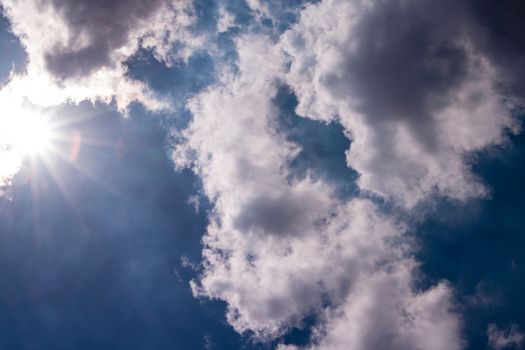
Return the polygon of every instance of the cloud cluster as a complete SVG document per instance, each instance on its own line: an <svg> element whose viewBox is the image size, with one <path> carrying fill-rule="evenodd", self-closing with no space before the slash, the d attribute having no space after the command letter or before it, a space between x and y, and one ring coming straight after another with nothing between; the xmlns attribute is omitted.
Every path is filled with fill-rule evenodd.
<svg viewBox="0 0 525 350"><path fill-rule="evenodd" d="M520 29L524 7L515 1L465 0L325 0L300 7L296 1L286 16L282 1L246 1L258 25L278 21L278 31L250 30L236 37L237 67L224 66L215 84L190 99L186 105L193 118L185 130L178 132L173 158L178 168L191 167L202 179L204 192L212 203L209 227L203 239L203 272L191 285L194 295L226 301L228 322L239 332L252 332L258 340L276 339L294 327L303 327L305 319L313 315L316 320L310 349L333 349L454 350L463 348L461 318L455 309L452 287L444 281L426 290L417 290L418 265L412 256L413 246L406 236L407 227L397 217L383 213L368 195L344 200L326 179L293 178L291 164L301 150L279 127L278 110L274 103L279 86L288 85L298 98L297 114L310 119L340 122L351 141L346 163L359 174L358 186L363 192L377 195L409 208L436 194L463 201L485 195L488 191L472 172L470 160L474 153L505 142L506 132L519 130L510 110L523 102L524 40L501 23L514 23ZM152 49L156 58L168 64L204 42L188 31L193 22L191 1L163 0L142 1L60 0L0 0L13 29L28 52L27 74L14 76L0 92L0 101L25 98L42 106L86 99L115 100L121 110L135 100L154 110L164 106L144 84L130 79L123 63L141 46ZM489 328L489 338L493 347L516 343L521 334ZM239 23L224 7L219 9L218 30L225 35ZM301 10L299 21L281 36L281 17L295 16ZM172 48L177 41L185 48L177 55Z"/></svg>
<svg viewBox="0 0 525 350"><path fill-rule="evenodd" d="M486 195L488 191L471 170L471 158L478 152L506 142L506 135L519 129L512 110L521 103L520 81L510 72L521 67L520 50L501 42L506 34L497 28L502 24L489 16L492 4L474 1L326 0L304 6L299 21L279 38L244 34L237 39L238 68L224 71L219 83L194 97L187 106L194 116L190 126L180 134L173 158L179 167L192 167L202 178L205 193L213 204L208 231L204 238L203 273L192 285L194 295L223 300L228 304L227 319L239 333L252 331L259 340L275 339L295 327L302 327L305 318L314 315L316 320L310 349L461 349L466 346L461 336L462 321L454 306L453 289L444 281L427 290L414 290L418 272L417 263L411 256L412 245L405 237L406 228L396 217L383 214L369 198L338 199L335 188L324 180L310 178L294 179L290 174L290 165L301 149L288 140L278 125L278 112L272 101L280 83L289 85L298 98L297 114L314 120L340 122L351 141L346 163L358 172L360 190L391 200L408 209L436 194L463 201ZM248 3L258 17L268 16L268 3L253 1ZM281 345L279 349L296 349L295 345ZM519 7L504 1L502 7Z"/></svg>
<svg viewBox="0 0 525 350"><path fill-rule="evenodd" d="M191 99L189 107L194 117L190 126L179 135L180 143L173 154L178 167L190 166L202 177L205 194L215 203L207 233L204 239L204 271L198 280L192 283L193 294L226 301L228 305L228 320L238 332L252 331L260 341L276 338L295 326L300 328L306 316L315 315L321 319L316 332L319 336L315 340L322 349L365 349L387 344L389 349L457 349L461 347L460 320L453 310L451 289L444 283L425 291L416 291L412 288L418 265L411 259L402 224L382 214L370 200L356 198L349 201L338 200L331 185L315 179L289 180L289 165L300 149L278 131L277 110L273 103L279 81L286 69L280 48L261 36L245 36L238 40L239 63L237 73L226 71L221 82ZM421 334L430 340L421 344Z"/></svg>
<svg viewBox="0 0 525 350"><path fill-rule="evenodd" d="M308 7L301 13L301 20L282 38L282 48L289 56L291 67L286 80L297 94L299 101L297 112L306 117L321 120L337 120L345 127L353 142L347 153L347 164L360 174L358 185L364 190L399 201L410 207L435 193L462 200L484 195L487 191L469 170L469 156L485 147L504 142L507 130L517 128L508 108L513 96L502 95L496 83L512 86L513 81L507 81L501 74L489 55L477 43L479 30L466 3L455 1L358 1L328 0Z"/></svg>
<svg viewBox="0 0 525 350"><path fill-rule="evenodd" d="M169 61L172 47L176 41L193 41L187 29L193 22L190 1L155 0L151 1L134 0L130 1L33 0L28 1L1 0L4 11L11 23L13 32L19 37L28 55L28 63L27 74L12 77L8 89L12 93L23 94L34 103L46 106L58 104L66 100L100 99L107 102L114 98L122 111L131 101L138 100L151 109L166 107L166 102L156 99L146 86L140 82L129 79L123 62L137 50L140 45L153 49L159 58Z"/></svg>

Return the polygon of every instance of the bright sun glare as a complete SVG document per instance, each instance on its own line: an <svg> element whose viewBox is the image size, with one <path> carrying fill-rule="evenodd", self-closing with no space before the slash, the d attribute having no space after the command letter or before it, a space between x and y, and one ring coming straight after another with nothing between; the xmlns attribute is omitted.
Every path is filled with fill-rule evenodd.
<svg viewBox="0 0 525 350"><path fill-rule="evenodd" d="M42 116L28 114L15 120L10 131L11 135L10 139L11 147L22 156L42 155L47 151L50 145L52 136L52 131L49 122Z"/></svg>
<svg viewBox="0 0 525 350"><path fill-rule="evenodd" d="M36 157L45 158L49 152L52 145L52 141L54 137L53 128L46 116L28 108L11 105L6 114L0 116L0 186L8 179L18 172L24 159Z"/></svg>

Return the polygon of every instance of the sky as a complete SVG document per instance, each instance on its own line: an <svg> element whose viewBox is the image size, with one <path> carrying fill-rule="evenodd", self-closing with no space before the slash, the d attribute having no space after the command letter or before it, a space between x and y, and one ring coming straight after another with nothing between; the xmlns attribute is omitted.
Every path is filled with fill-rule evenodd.
<svg viewBox="0 0 525 350"><path fill-rule="evenodd" d="M0 0L0 350L102 349L305 350L520 350L525 344L525 218L525 136L522 132L525 100L525 2L513 0L29 0Z"/></svg>

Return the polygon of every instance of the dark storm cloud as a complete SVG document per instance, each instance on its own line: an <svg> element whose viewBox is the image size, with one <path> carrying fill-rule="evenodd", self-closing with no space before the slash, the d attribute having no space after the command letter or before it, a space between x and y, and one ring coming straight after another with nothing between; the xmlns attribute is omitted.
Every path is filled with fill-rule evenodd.
<svg viewBox="0 0 525 350"><path fill-rule="evenodd" d="M114 0L110 1L98 0L51 0L45 5L54 7L56 11L66 23L70 34L69 40L64 43L59 43L49 49L45 56L46 67L52 74L61 79L84 76L104 66L113 64L111 56L115 50L119 49L127 44L131 32L135 30L164 4L165 0Z"/></svg>

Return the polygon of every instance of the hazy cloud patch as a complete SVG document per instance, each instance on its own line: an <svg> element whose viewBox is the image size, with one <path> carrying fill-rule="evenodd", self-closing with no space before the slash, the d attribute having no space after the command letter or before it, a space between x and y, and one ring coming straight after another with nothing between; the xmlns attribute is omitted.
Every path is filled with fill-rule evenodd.
<svg viewBox="0 0 525 350"><path fill-rule="evenodd" d="M498 350L510 348L521 349L525 338L524 334L520 331L517 325L513 324L508 327L501 328L496 325L491 323L487 326L488 345L493 349Z"/></svg>

